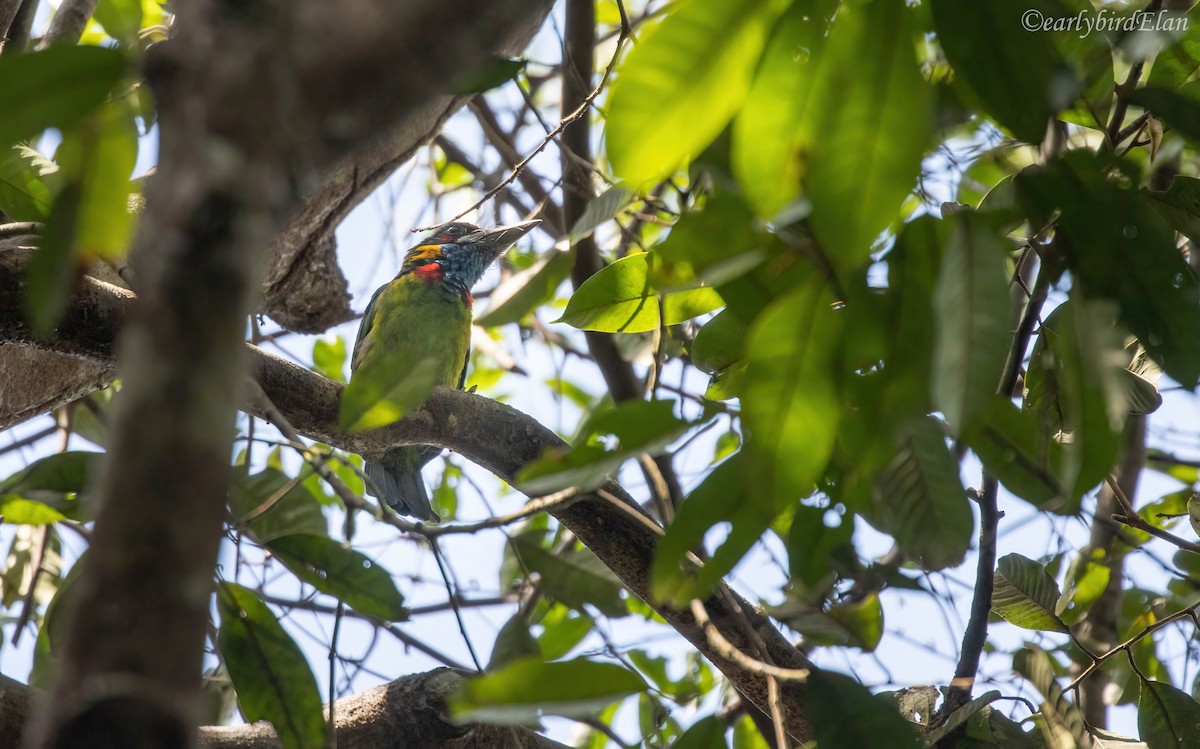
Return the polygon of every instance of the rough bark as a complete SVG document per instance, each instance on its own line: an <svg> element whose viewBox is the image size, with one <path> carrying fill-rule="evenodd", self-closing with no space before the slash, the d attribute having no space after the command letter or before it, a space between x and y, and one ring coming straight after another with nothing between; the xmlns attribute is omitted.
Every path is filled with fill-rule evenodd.
<svg viewBox="0 0 1200 749"><path fill-rule="evenodd" d="M398 445L433 444L451 449L512 484L519 471L548 448L563 446L562 440L537 421L501 403L462 392L438 389L425 407L395 425L365 433L345 435L337 424L342 385L249 345L251 371L273 402L303 436L358 454L376 455ZM590 492L571 505L555 509L551 513L589 547L635 594L651 603L664 619L709 658L747 699L764 711L769 710L766 680L725 658L709 644L690 613L649 601L648 575L659 535L630 513L597 494ZM71 315L111 330L122 326L126 304L103 302L104 293L115 288L90 280L84 293L72 303ZM776 666L805 669L811 665L753 606L738 597ZM20 262L0 263L0 341L35 345L22 325L5 314L17 283ZM717 595L704 603L711 618L725 637L744 652L756 652L738 618L722 598ZM788 732L800 741L811 738L800 686L784 684L784 703ZM97 335L82 341L58 339L46 344L81 353ZM98 345L94 359L105 362L112 352ZM612 483L606 488L617 497L628 496Z"/></svg>
<svg viewBox="0 0 1200 749"><path fill-rule="evenodd" d="M99 508L88 563L77 583L77 616L70 617L55 687L26 738L31 747L177 747L191 744L212 579L229 480L230 437L244 374L242 344L245 317L252 309L267 248L306 196L319 188L322 177L356 151L390 136L405 113L421 108L488 64L497 38L514 38L539 25L550 3L507 0L343 1L262 0L239 3L199 0L178 6L178 35L148 56L147 79L158 101L161 130L160 167L148 183L146 204L131 258L141 296L122 334L120 369L124 383L96 496Z"/></svg>
<svg viewBox="0 0 1200 749"><path fill-rule="evenodd" d="M539 749L562 749L563 745L521 727L512 728L471 724L456 724L449 719L444 697L462 683L463 676L450 669L441 668L428 672L406 676L384 685L338 701L335 705L338 745L358 749L398 749L410 747L433 749L494 749L500 747ZM30 687L0 675L0 749L15 749L20 746L24 724L38 693ZM278 749L280 744L271 726L264 722L249 725L200 727L197 744L203 749Z"/></svg>

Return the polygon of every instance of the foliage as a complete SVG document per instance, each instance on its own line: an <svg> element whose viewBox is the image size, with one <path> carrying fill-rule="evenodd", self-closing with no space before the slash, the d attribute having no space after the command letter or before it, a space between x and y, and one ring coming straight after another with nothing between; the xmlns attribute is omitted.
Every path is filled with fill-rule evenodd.
<svg viewBox="0 0 1200 749"><path fill-rule="evenodd" d="M512 251L481 315L471 378L485 396L539 399L572 446L536 457L509 445L525 466L513 487L528 497L602 488L621 478L664 527L652 569L631 572L598 557L542 511L520 519L478 576L510 612L491 623L488 666L448 698L454 719L532 725L549 714L587 720L583 746L605 746L607 729L655 747L767 746L745 705L695 654L622 645L665 626L653 607L683 608L748 578L772 619L800 639L815 663L805 703L819 749L868 746L1073 747L1092 741L1079 691L1138 712L1133 724L1151 749L1195 744L1200 711L1184 668L1161 646L1166 633L1191 641L1200 570L1188 546L1170 563L1157 553L1195 503L1197 456L1152 433L1148 467L1186 486L1140 508L1140 526L1112 533L1110 475L1130 486L1141 419L1165 402L1160 373L1187 395L1200 384L1200 308L1194 243L1200 241L1200 25L1150 40L1022 29L1027 4L1006 0L967 5L953 0L700 0L596 4L604 35L632 13L632 43L617 42L615 76L598 101L596 170L606 183L566 227L542 226L556 246ZM325 745L316 652L304 649L298 611L416 639L393 623L428 613L413 603L428 575L448 593L442 632L467 631L447 536L425 535L418 565L394 564L359 536L420 539L422 533L373 506L343 501L362 494L361 459L321 445L301 444L248 417L239 423L228 514L233 563L220 570L211 668L223 663L246 720L269 720L289 748ZM102 0L82 44L0 57L0 98L16 107L0 116L0 210L6 222L42 221L27 281L27 320L37 336L52 336L80 276L99 261L120 268L139 217L138 142L156 119L134 66L165 13L155 2ZM0 572L0 604L38 629L35 678L53 672L79 553L64 554L60 528L88 531L99 452L65 451L33 461L0 483L0 511L11 546ZM966 634L986 655L980 681L1014 670L1021 678L959 703L936 692L873 694L843 664L899 646L905 605L941 605L950 578L963 615L989 589ZM430 363L383 357L344 389L340 423L350 433L385 426L416 411L432 391ZM519 130L530 108L548 111L540 53L504 61L455 92L490 91L475 102L477 115L514 90ZM443 143L426 170L446 196L476 193L496 177ZM454 527L482 473L447 460L432 498L455 534L486 530ZM1005 529L1018 517L1058 531L1081 519L1096 524L1088 544L1063 541L1036 560ZM332 380L346 380L348 331L313 340L304 364ZM108 394L64 410L64 429L103 448ZM516 206L538 204L559 170L534 163L506 194ZM595 342L604 340L646 395L616 402L611 366ZM1149 588L1134 586L1129 568L1148 559L1166 569ZM510 166L518 149L480 113L483 131ZM1047 18L1099 12L1066 0L1044 5ZM1032 719L1012 720L1000 698L1031 698ZM641 602L621 584L632 573L648 579L653 600ZM463 666L439 644L417 648L448 665ZM1004 520L983 531L999 486ZM579 279L582 252L598 252L595 273ZM520 342L541 371L513 362ZM1105 735L1095 745L1125 745L1121 736ZM489 484L488 499L516 502Z"/></svg>

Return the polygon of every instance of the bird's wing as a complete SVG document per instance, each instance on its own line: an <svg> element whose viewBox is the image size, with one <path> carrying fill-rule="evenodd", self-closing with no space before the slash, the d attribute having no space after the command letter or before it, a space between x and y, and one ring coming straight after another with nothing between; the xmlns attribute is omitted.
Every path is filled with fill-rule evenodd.
<svg viewBox="0 0 1200 749"><path fill-rule="evenodd" d="M370 333L374 323L376 311L376 303L381 294L388 286L390 284L385 284L375 291L364 311L352 353L351 366L352 372L357 366L363 349L363 345Z"/></svg>

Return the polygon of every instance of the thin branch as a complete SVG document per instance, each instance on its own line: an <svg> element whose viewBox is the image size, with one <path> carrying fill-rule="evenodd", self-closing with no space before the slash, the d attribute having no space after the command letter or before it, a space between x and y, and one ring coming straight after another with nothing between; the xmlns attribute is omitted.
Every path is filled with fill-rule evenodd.
<svg viewBox="0 0 1200 749"><path fill-rule="evenodd" d="M1139 515L1115 479L1111 475L1105 480L1121 507L1122 513L1113 515L1114 520L1135 529L1143 531L1173 544L1183 550L1196 554L1200 554L1200 544L1182 538L1151 524Z"/></svg>
<svg viewBox="0 0 1200 749"><path fill-rule="evenodd" d="M1139 60L1131 66L1127 79L1115 88L1115 100L1111 117L1105 135L1105 145L1108 150L1115 151L1122 139L1121 135L1125 132L1121 129L1129 104L1129 97L1136 88L1142 74L1144 66L1144 60ZM1162 6L1162 0L1151 0L1144 13L1156 13Z"/></svg>
<svg viewBox="0 0 1200 749"><path fill-rule="evenodd" d="M1065 691L1071 691L1075 689L1107 660L1117 653L1124 651L1130 653L1133 645L1159 629L1183 618L1192 618L1195 622L1195 615L1200 603L1199 602L1189 607L1174 613L1148 625L1142 630L1103 654L1093 656L1092 662L1067 686Z"/></svg>
<svg viewBox="0 0 1200 749"><path fill-rule="evenodd" d="M63 0L58 7L51 21L50 27L39 46L43 48L55 44L74 45L79 41L100 0Z"/></svg>
<svg viewBox="0 0 1200 749"><path fill-rule="evenodd" d="M803 683L807 681L812 671L808 668L800 669L782 668L750 657L735 646L714 626L707 612L703 601L694 598L690 603L690 610L697 623L703 630L711 646L723 657L736 663L742 668L753 673L782 680Z"/></svg>

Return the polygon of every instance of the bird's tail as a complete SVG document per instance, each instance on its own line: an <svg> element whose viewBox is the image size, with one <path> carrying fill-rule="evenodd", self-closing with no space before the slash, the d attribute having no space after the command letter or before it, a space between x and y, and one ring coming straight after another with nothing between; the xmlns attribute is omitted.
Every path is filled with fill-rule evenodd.
<svg viewBox="0 0 1200 749"><path fill-rule="evenodd" d="M418 460L411 460L409 455L399 449L385 454L382 461L370 461L365 463L364 467L366 475L382 493L381 499L397 513L436 523L440 521L440 517L433 511L420 468L428 460L420 460L424 456L414 453ZM367 492L373 496L376 496L368 485Z"/></svg>

